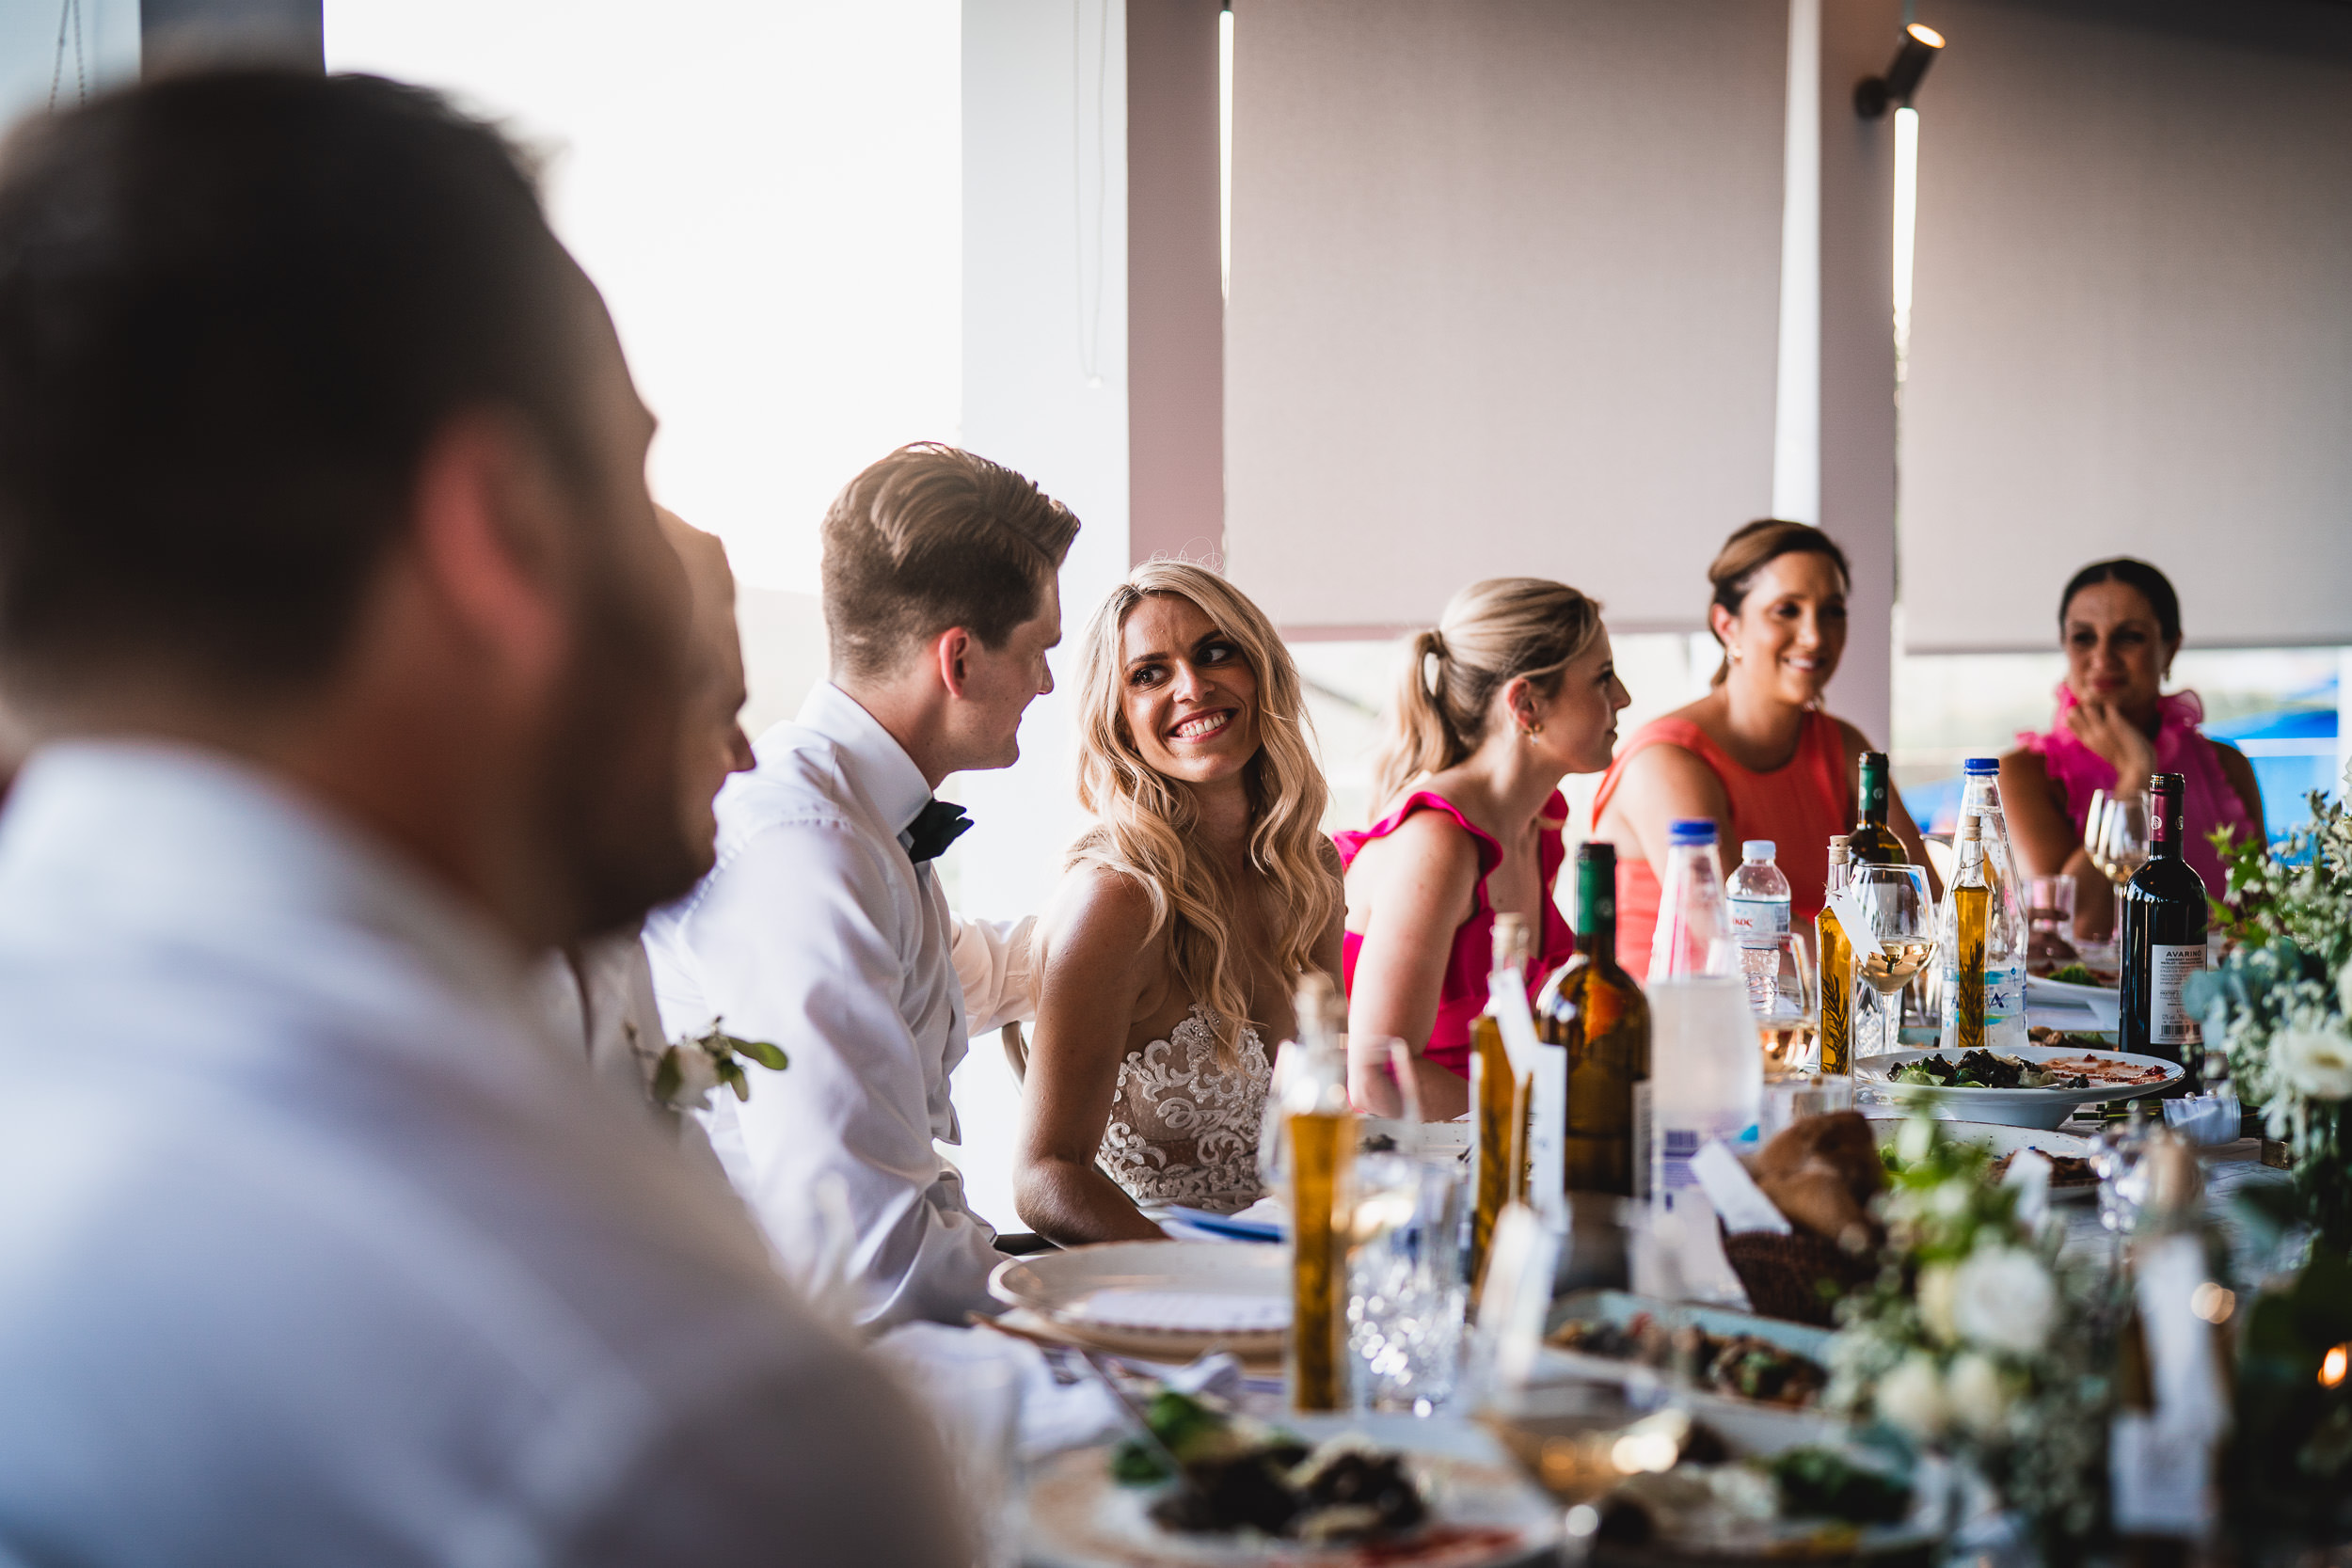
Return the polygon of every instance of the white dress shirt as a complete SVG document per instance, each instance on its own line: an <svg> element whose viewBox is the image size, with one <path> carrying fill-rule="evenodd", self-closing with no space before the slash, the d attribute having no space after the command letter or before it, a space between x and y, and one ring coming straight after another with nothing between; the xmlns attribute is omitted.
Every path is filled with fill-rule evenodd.
<svg viewBox="0 0 2352 1568"><path fill-rule="evenodd" d="M513 944L391 851L261 774L199 751L115 742L56 747L32 760L0 819L0 1560L91 1565L946 1563L960 1559L936 1449L895 1384L794 1300L739 1206L605 1092L547 1035Z"/></svg>
<svg viewBox="0 0 2352 1568"><path fill-rule="evenodd" d="M587 940L542 957L532 975L556 1038L568 1046L577 1043L590 1074L622 1102L652 1120L665 1138L674 1139L689 1160L724 1180L702 1120L657 1102L652 1086L669 1042L661 1026L649 961L637 929Z"/></svg>
<svg viewBox="0 0 2352 1568"><path fill-rule="evenodd" d="M959 1174L933 1144L960 1142L949 1077L967 1051L967 1016L987 1030L1030 1011L1025 923L954 922L931 865L911 860L906 831L932 796L924 776L884 727L842 690L820 683L793 722L774 726L755 746L757 767L730 779L719 797L716 868L689 898L649 919L646 934L665 1030L673 1038L722 1018L728 1032L774 1042L790 1056L784 1073L753 1067L750 1101L715 1094L706 1119L721 1162L763 1225L787 1269L814 1294L849 1297L851 1316L869 1326L920 1319L961 1323L968 1312L993 1310L985 1281L996 1261L992 1227L966 1208Z"/></svg>

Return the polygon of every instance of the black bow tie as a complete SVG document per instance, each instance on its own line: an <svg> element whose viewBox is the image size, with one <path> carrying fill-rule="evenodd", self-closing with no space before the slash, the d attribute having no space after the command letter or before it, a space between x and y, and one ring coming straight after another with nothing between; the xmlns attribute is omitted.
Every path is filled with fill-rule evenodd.
<svg viewBox="0 0 2352 1568"><path fill-rule="evenodd" d="M907 829L912 841L908 850L912 860L918 864L934 859L943 852L973 824L961 805L934 799L926 805Z"/></svg>

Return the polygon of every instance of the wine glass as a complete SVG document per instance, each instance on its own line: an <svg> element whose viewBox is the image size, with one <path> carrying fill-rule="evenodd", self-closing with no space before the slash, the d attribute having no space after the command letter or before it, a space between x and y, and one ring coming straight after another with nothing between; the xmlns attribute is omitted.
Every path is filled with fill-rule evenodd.
<svg viewBox="0 0 2352 1568"><path fill-rule="evenodd" d="M1817 1043L1819 994L1808 952L1802 936L1792 933L1743 935L1739 938L1738 963L1750 1010L1755 1018L1764 1055L1764 1069L1768 1077L1807 1070L1813 1060Z"/></svg>
<svg viewBox="0 0 2352 1568"><path fill-rule="evenodd" d="M2105 840L2106 813L2108 801L2106 792L2102 788L2092 790L2083 828L2082 840L2087 856L2103 876L2109 875L2106 862Z"/></svg>
<svg viewBox="0 0 2352 1568"><path fill-rule="evenodd" d="M1853 868L1851 887L1855 901L1870 920L1871 931L1852 940L1859 974L1881 996L1883 1034L1882 1053L1899 1049L1900 1008L1896 1000L1906 985L1931 963L1936 944L1935 911L1925 867L1910 864L1864 863Z"/></svg>
<svg viewBox="0 0 2352 1568"><path fill-rule="evenodd" d="M2118 796L2108 800L2103 828L2105 857L2102 868L2119 889L2126 885L2148 860L2150 833L2149 798L2144 792L2129 797Z"/></svg>

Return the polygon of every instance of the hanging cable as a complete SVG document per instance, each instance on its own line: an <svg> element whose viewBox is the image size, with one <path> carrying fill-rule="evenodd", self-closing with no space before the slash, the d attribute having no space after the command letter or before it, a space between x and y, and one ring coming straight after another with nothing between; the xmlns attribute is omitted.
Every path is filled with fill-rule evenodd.
<svg viewBox="0 0 2352 1568"><path fill-rule="evenodd" d="M76 107L87 102L87 71L83 38L81 0L63 0L59 28L53 67L53 79L48 104L49 112L56 113L62 82L62 71L70 24L76 72Z"/></svg>

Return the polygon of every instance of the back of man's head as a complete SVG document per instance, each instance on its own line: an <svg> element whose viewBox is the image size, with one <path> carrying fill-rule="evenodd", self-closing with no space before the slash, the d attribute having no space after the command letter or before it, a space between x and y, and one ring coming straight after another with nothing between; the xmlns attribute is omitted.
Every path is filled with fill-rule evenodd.
<svg viewBox="0 0 2352 1568"><path fill-rule="evenodd" d="M1014 628L1036 615L1079 527L1077 517L1019 473L957 448L925 443L901 448L862 471L835 499L823 524L823 607L835 674L869 680L892 673L926 641L947 629L961 627L993 650L1001 648Z"/></svg>
<svg viewBox="0 0 2352 1568"><path fill-rule="evenodd" d="M505 140L426 91L371 78L247 71L166 79L18 131L0 158L0 677L36 709L66 716L164 672L197 689L260 702L323 684L348 648L367 586L407 522L421 454L453 413L486 405L520 419L563 471L582 472L590 460L574 393L583 282L546 227L530 173Z"/></svg>

